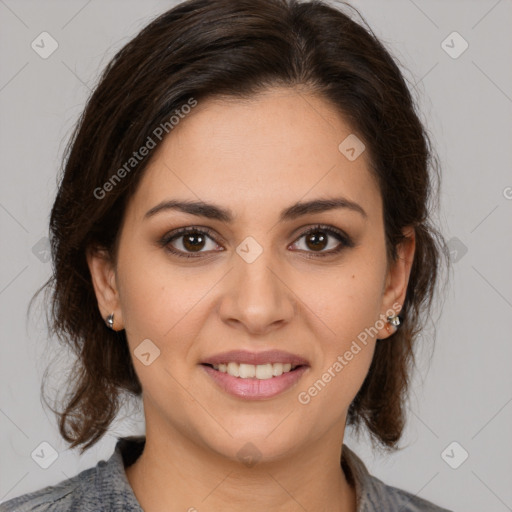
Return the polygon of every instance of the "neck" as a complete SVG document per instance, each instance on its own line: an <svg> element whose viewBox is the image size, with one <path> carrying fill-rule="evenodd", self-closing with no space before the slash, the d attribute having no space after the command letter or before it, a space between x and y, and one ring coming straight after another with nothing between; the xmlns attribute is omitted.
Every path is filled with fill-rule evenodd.
<svg viewBox="0 0 512 512"><path fill-rule="evenodd" d="M252 465L229 459L198 445L186 437L176 436L163 438L148 431L144 451L137 461L126 469L127 478L144 512L157 512L164 510L168 512L181 511L199 512L206 509L212 512L227 512L243 510L249 512L264 510L286 512L313 510L320 512L331 510L346 512L356 512L356 490L349 484L340 464L340 455L343 441L339 441L336 447L322 439L308 445L306 449L275 461L260 460Z"/></svg>

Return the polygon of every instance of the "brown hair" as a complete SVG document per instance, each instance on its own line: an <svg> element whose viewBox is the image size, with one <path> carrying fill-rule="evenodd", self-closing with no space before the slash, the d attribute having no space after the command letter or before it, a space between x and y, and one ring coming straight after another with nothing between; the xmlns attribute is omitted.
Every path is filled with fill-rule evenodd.
<svg viewBox="0 0 512 512"><path fill-rule="evenodd" d="M107 248L115 262L118 233L128 199L132 196L151 155L145 156L106 192L106 184L151 137L155 143L155 131L193 97L198 103L210 97L248 98L273 86L301 87L331 103L364 142L371 158L371 169L382 193L388 258L396 258L396 247L403 239L401 228L415 226L416 250L399 330L387 341L378 343L367 377L349 408L347 422L358 430L363 422L374 441L389 450L395 449L405 423L405 403L414 356L413 343L430 313L442 255L443 238L430 223L430 204L439 175L427 132L418 116L414 102L398 66L378 38L341 11L320 1L274 0L189 0L177 5L154 20L117 53L105 69L78 122L63 156L65 162L50 220L53 275L41 289L51 290L50 331L77 356L63 411L51 410L58 415L61 435L73 447L82 445L82 453L97 442L105 433L120 410L122 391L137 397L143 392L132 363L125 334L109 330L100 314L86 259L86 250L91 247Z"/></svg>

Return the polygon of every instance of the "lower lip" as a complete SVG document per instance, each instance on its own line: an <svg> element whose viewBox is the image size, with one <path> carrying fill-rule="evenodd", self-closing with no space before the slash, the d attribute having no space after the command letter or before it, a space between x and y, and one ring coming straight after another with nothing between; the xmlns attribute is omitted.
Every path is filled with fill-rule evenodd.
<svg viewBox="0 0 512 512"><path fill-rule="evenodd" d="M309 367L303 365L292 371L283 373L282 375L268 379L262 379L250 378L244 379L232 376L227 373L221 372L209 366L201 365L207 374L227 393L237 397L252 400L271 398L287 390L296 384Z"/></svg>

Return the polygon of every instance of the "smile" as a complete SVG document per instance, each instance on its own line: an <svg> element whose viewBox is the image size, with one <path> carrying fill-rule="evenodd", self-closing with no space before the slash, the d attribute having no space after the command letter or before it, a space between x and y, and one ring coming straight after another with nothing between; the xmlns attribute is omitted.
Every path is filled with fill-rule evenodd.
<svg viewBox="0 0 512 512"><path fill-rule="evenodd" d="M289 363L271 363L256 365L231 362L217 365L207 364L200 365L218 388L232 396L249 400L259 400L272 398L294 387L308 369L308 365L299 365L293 366Z"/></svg>
<svg viewBox="0 0 512 512"><path fill-rule="evenodd" d="M239 364L235 362L226 363L217 365L212 365L214 369L219 371L241 379L254 378L262 380L266 380L274 377L278 377L283 374L294 370L299 365L295 365L279 363L269 363L256 365L248 364Z"/></svg>

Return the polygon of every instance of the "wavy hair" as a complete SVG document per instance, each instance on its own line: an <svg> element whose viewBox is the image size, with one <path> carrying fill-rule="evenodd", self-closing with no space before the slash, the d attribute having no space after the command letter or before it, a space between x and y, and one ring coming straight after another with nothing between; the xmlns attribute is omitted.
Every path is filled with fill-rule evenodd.
<svg viewBox="0 0 512 512"><path fill-rule="evenodd" d="M53 275L38 291L50 293L47 315L49 331L76 356L62 410L51 409L58 417L60 434L72 447L81 446L82 453L102 438L119 412L123 392L138 398L143 390L134 369L124 331L116 332L109 330L99 312L85 253L91 247L105 248L115 261L117 242L124 211L151 157L147 155L100 199L97 193L145 142L148 138L192 97L199 102L216 96L243 100L274 86L292 87L314 93L334 107L368 148L371 169L382 194L387 253L390 260L397 258L397 245L403 241L402 227L414 226L416 249L405 300L401 313L402 325L388 341L377 344L369 372L348 410L347 425L367 427L373 444L394 451L405 426L405 410L414 358L414 343L430 316L443 254L444 240L431 221L432 202L439 195L439 167L426 129L419 116L416 104L397 63L369 27L365 28L343 11L354 8L344 3L340 9L318 0L187 0L157 17L115 55L103 72L78 121L65 150L56 198L51 211L50 230Z"/></svg>

